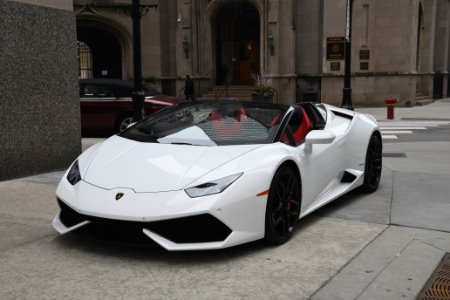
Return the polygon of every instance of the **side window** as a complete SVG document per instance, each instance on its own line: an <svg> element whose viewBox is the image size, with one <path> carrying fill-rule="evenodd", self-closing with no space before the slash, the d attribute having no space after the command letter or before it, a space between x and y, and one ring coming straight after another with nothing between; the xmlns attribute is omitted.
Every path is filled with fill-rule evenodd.
<svg viewBox="0 0 450 300"><path fill-rule="evenodd" d="M87 84L81 84L80 87L80 97L83 98L90 98L95 97L95 87L91 85Z"/></svg>
<svg viewBox="0 0 450 300"><path fill-rule="evenodd" d="M299 126L300 122L301 115L299 114L299 110L297 107L292 113L290 117L289 121L282 135L280 140L284 143L292 146L296 146L296 142L293 134Z"/></svg>
<svg viewBox="0 0 450 300"><path fill-rule="evenodd" d="M304 109L312 123L313 129L318 130L320 130L324 128L326 124L326 110L325 108L321 106L317 106L311 103L303 103L301 107L303 109Z"/></svg>
<svg viewBox="0 0 450 300"><path fill-rule="evenodd" d="M306 136L313 128L312 123L308 116L303 108L297 107L294 112L293 112L287 125L285 131L282 135L281 140L284 143L294 146L298 145L303 142Z"/></svg>
<svg viewBox="0 0 450 300"><path fill-rule="evenodd" d="M109 86L103 85L82 84L81 86L80 84L80 97L83 98L100 97L98 98L109 97L114 97L115 95L114 91Z"/></svg>

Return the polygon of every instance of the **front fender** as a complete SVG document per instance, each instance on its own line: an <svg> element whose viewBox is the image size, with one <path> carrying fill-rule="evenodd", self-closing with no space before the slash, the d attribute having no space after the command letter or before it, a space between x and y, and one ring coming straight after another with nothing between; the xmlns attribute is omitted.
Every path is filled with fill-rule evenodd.
<svg viewBox="0 0 450 300"><path fill-rule="evenodd" d="M244 173L262 170L267 173L267 178L272 178L277 168L286 161L291 160L297 163L298 159L295 155L296 148L291 147L280 142L266 145L255 149L238 157L215 169L194 181L190 183L187 187L194 186L231 175L242 172Z"/></svg>

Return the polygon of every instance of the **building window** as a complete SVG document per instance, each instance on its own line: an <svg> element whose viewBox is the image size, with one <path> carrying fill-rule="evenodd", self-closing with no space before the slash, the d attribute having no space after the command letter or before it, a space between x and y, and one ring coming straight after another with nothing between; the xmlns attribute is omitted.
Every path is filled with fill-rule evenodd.
<svg viewBox="0 0 450 300"><path fill-rule="evenodd" d="M422 4L419 4L418 17L417 39L416 54L416 70L419 72L421 70L420 66L421 62L422 46L422 38L423 32L422 34L423 26L424 16Z"/></svg>
<svg viewBox="0 0 450 300"><path fill-rule="evenodd" d="M368 4L364 4L363 7L363 13L364 21L363 25L364 35L363 42L363 46L369 46L369 6Z"/></svg>
<svg viewBox="0 0 450 300"><path fill-rule="evenodd" d="M79 71L79 78L93 78L92 57L92 55L90 47L85 43L81 41L77 41L78 49Z"/></svg>

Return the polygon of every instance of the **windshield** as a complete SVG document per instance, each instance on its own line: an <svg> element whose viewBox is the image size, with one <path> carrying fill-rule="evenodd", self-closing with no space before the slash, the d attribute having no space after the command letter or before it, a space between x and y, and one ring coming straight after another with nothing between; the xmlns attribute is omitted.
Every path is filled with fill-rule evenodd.
<svg viewBox="0 0 450 300"><path fill-rule="evenodd" d="M282 119L288 107L280 105L233 101L204 101L181 104L167 108L138 123L120 134L122 137L144 142L179 144L206 146L255 144L264 144L272 142Z"/></svg>

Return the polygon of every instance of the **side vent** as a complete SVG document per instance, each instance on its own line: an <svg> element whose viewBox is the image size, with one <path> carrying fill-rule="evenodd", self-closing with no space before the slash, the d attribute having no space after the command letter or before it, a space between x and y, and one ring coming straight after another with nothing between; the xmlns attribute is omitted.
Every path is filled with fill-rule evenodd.
<svg viewBox="0 0 450 300"><path fill-rule="evenodd" d="M343 112L332 110L331 110L334 114L340 117L341 117L351 120L353 119L353 116L345 113Z"/></svg>
<svg viewBox="0 0 450 300"><path fill-rule="evenodd" d="M356 178L356 176L346 171L345 171L342 177L341 182L342 183L349 183L353 182Z"/></svg>

